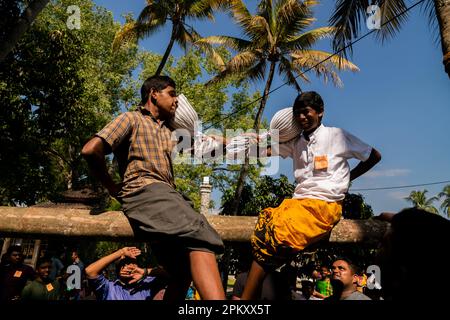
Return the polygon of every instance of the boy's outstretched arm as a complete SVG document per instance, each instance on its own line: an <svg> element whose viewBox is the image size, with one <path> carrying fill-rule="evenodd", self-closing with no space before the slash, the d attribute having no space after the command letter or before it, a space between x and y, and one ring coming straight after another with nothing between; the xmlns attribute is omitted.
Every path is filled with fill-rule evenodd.
<svg viewBox="0 0 450 320"><path fill-rule="evenodd" d="M372 148L372 150L370 154L368 159L365 161L361 161L355 168L351 170L350 175L350 182L367 172L381 160L381 154L374 148Z"/></svg>

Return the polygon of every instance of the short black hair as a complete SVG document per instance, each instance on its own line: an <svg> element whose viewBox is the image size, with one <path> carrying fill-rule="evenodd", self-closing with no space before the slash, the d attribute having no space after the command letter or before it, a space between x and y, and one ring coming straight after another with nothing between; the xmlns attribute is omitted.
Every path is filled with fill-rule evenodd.
<svg viewBox="0 0 450 320"><path fill-rule="evenodd" d="M343 256L335 258L335 261L342 260L340 261L345 261L349 266L349 267L353 274L360 275L361 275L362 271L362 269L357 265L353 262L353 260L347 257L341 257Z"/></svg>
<svg viewBox="0 0 450 320"><path fill-rule="evenodd" d="M18 253L22 254L22 247L18 245L14 245L9 247L8 248L6 252L6 255L9 256L13 253L11 252L20 252Z"/></svg>
<svg viewBox="0 0 450 320"><path fill-rule="evenodd" d="M293 111L294 115L298 114L298 111L303 108L310 107L314 109L317 113L323 112L324 108L324 103L321 97L317 92L313 91L308 91L310 92L304 92L298 95L296 99L295 100L293 107Z"/></svg>
<svg viewBox="0 0 450 320"><path fill-rule="evenodd" d="M37 268L41 267L44 263L49 263L51 267L52 263L52 261L51 257L47 256L43 256L45 257L42 257L37 260L36 267Z"/></svg>
<svg viewBox="0 0 450 320"><path fill-rule="evenodd" d="M154 75L145 80L141 88L141 104L142 106L146 104L148 100L151 89L156 89L154 90L160 91L164 89L169 86L176 88L176 86L175 81L168 76Z"/></svg>

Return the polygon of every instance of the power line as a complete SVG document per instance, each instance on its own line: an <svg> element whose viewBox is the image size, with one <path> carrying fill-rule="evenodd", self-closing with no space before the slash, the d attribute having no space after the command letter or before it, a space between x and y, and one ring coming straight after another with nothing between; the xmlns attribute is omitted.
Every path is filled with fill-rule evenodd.
<svg viewBox="0 0 450 320"><path fill-rule="evenodd" d="M435 182L422 184L408 185L403 186L385 187L374 188L356 189L349 189L352 191L364 191L383 190L395 189L408 188L421 186L434 185L446 183L450 183L450 179L446 181Z"/></svg>
<svg viewBox="0 0 450 320"><path fill-rule="evenodd" d="M355 44L369 35L376 31L376 29L373 29L367 33L359 38L351 42L328 57L324 59L308 69L294 77L294 80L298 78L302 75L306 73L335 56L354 44ZM206 127L204 130L206 130L216 125L226 119L240 112L252 104L257 102L265 96L264 93L261 97L256 99L233 112L226 115L219 120ZM400 16L406 13L413 8L425 1L426 0L420 0L414 4L398 14L389 20L380 25L380 28L394 20ZM267 93L267 96L278 90L290 82L286 82L281 85L273 89ZM216 116L209 120L212 121L218 116Z"/></svg>

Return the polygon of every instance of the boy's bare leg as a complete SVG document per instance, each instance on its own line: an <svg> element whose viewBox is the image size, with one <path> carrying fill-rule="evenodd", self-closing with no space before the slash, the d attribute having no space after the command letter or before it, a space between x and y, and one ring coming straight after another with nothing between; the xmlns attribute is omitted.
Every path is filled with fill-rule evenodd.
<svg viewBox="0 0 450 320"><path fill-rule="evenodd" d="M225 295L220 276L215 256L213 253L201 251L189 251L191 275L195 286L203 300L225 300Z"/></svg>
<svg viewBox="0 0 450 320"><path fill-rule="evenodd" d="M262 267L255 261L253 261L247 279L241 298L241 300L257 300L261 295L262 284L266 275L266 273Z"/></svg>

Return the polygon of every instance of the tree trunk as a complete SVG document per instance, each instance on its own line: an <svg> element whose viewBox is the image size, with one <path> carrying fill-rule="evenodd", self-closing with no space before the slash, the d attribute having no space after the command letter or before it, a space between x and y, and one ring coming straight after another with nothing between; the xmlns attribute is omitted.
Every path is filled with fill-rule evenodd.
<svg viewBox="0 0 450 320"><path fill-rule="evenodd" d="M233 215L237 215L239 209L239 205L246 178L248 174L249 168L249 160L247 155L246 155L244 164L241 168L236 188L235 193L231 206L229 214ZM253 129L258 133L259 131L262 114L263 113L273 79L276 63L275 61L272 61L270 67L268 79L265 87L264 94L261 100L260 106L257 113L254 124Z"/></svg>
<svg viewBox="0 0 450 320"><path fill-rule="evenodd" d="M49 1L50 0L35 0L30 2L29 6L27 7L14 25L13 25L11 30L6 36L2 43L0 43L0 62L2 62L6 57L13 49L22 36L27 31L31 24L36 18L38 14L42 11Z"/></svg>
<svg viewBox="0 0 450 320"><path fill-rule="evenodd" d="M94 215L87 209L77 209L81 204L62 204L51 207L48 203L41 207L37 206L29 207L10 207L0 206L0 234L4 237L12 237L21 238L25 237L41 239L59 238L90 239L94 241L108 240L117 241L136 241L133 230L123 212L111 211L100 214ZM332 243L362 244L376 246L380 243L389 223L375 219L359 220L342 219L332 230L328 241ZM219 234L224 241L237 242L249 242L256 223L257 217L207 215L206 218L211 225Z"/></svg>
<svg viewBox="0 0 450 320"><path fill-rule="evenodd" d="M445 68L445 72L447 73L450 79L450 1L446 0L435 0L434 3L441 36L441 42L443 54L443 63Z"/></svg>
<svg viewBox="0 0 450 320"><path fill-rule="evenodd" d="M167 61L173 46L175 39L176 31L178 27L177 22L174 21L172 27L171 37L168 45L166 49L162 59L155 74L156 75L160 75Z"/></svg>

